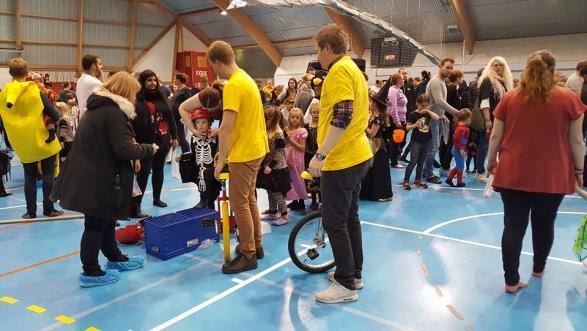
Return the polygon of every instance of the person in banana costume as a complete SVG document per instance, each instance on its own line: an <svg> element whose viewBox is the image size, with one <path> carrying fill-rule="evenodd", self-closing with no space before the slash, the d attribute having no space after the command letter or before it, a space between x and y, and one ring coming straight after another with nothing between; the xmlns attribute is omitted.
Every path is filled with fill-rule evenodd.
<svg viewBox="0 0 587 331"><path fill-rule="evenodd" d="M36 190L37 168L39 162L43 180L43 214L48 217L60 216L64 212L56 210L49 198L54 183L56 155L60 151L61 147L58 140L51 139L43 118L46 114L55 122L59 121L59 116L49 99L39 89L38 85L34 82L26 81L28 71L26 61L20 58L10 60L9 67L9 72L14 81L6 83L0 94L0 116L15 152L23 164L25 176L25 193L27 209L27 213L23 215L23 219L36 218Z"/></svg>

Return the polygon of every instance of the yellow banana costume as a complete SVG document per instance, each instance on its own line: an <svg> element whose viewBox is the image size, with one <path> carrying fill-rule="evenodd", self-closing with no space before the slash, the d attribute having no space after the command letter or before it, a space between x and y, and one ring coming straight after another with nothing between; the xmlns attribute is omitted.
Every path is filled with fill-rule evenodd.
<svg viewBox="0 0 587 331"><path fill-rule="evenodd" d="M14 81L6 84L4 88L0 93L0 113L6 132L15 151L22 163L31 163L40 161L54 155L60 151L61 147L57 139L48 144L44 142L48 137L48 132L43 120L43 111L44 107L40 96L40 92L39 88L35 82L22 82Z"/></svg>

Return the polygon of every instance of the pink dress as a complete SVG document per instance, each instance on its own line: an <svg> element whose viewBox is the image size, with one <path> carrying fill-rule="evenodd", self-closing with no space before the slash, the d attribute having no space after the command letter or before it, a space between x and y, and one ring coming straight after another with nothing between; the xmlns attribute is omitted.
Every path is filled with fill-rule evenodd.
<svg viewBox="0 0 587 331"><path fill-rule="evenodd" d="M291 179L291 190L287 193L286 200L297 200L301 199L303 200L307 199L307 194L305 182L299 175L305 170L304 163L304 151L300 151L296 149L290 144L286 144L286 161L288 166ZM305 128L301 128L289 133L289 138L299 144L306 141L308 134L307 130Z"/></svg>

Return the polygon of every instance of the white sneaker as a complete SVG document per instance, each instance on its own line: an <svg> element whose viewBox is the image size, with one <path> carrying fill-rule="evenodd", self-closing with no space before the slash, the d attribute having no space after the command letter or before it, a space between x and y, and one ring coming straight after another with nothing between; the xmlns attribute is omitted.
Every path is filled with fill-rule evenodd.
<svg viewBox="0 0 587 331"><path fill-rule="evenodd" d="M350 290L335 281L329 288L323 291L316 293L315 296L316 300L323 303L331 304L347 302L357 301L359 297L356 290Z"/></svg>
<svg viewBox="0 0 587 331"><path fill-rule="evenodd" d="M359 290L363 288L364 286L363 280L355 278L355 284L356 290ZM334 276L334 272L328 272L327 275L328 280L332 282L335 282Z"/></svg>

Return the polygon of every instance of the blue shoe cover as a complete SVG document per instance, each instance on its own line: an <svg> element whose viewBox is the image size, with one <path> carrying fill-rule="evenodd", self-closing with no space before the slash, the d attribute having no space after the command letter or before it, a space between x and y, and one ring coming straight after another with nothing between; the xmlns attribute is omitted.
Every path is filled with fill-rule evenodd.
<svg viewBox="0 0 587 331"><path fill-rule="evenodd" d="M79 278L80 286L86 288L106 285L111 284L116 282L120 279L119 275L119 271L115 270L106 270L105 275L96 277L92 276L87 276L82 273Z"/></svg>
<svg viewBox="0 0 587 331"><path fill-rule="evenodd" d="M142 256L131 256L133 257L129 257L128 261L122 262L108 262L106 265L106 269L109 270L127 271L142 268L144 263L144 257Z"/></svg>

